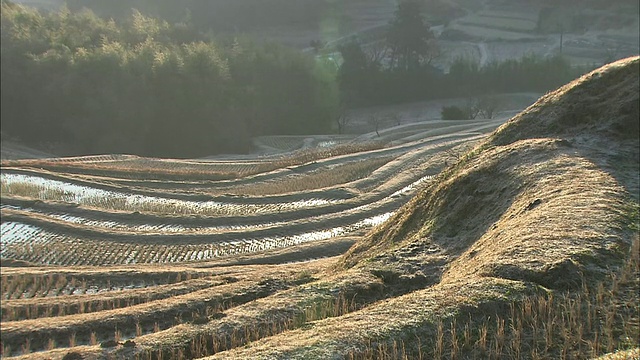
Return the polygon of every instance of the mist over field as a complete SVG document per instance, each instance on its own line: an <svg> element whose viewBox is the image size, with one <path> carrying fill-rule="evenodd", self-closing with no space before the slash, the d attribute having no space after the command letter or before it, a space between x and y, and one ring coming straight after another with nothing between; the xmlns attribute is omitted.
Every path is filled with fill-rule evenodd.
<svg viewBox="0 0 640 360"><path fill-rule="evenodd" d="M1 78L0 249L0 358L15 359L633 359L640 358L640 177L640 6L637 0L534 1L466 0L1 0L0 49Z"/></svg>

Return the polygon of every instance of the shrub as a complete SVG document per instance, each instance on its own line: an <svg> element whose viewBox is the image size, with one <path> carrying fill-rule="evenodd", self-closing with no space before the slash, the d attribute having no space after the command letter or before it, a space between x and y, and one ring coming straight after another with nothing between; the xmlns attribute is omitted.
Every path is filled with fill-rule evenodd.
<svg viewBox="0 0 640 360"><path fill-rule="evenodd" d="M471 118L468 109L464 109L460 107L454 105L452 106L444 106L441 111L441 116L443 120L466 120Z"/></svg>

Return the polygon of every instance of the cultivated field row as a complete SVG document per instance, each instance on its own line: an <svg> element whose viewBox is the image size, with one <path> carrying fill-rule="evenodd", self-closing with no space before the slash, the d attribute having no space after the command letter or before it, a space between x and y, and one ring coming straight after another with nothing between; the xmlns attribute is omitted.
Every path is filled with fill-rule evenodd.
<svg viewBox="0 0 640 360"><path fill-rule="evenodd" d="M454 147L482 138L482 132L490 131L499 124L500 120L446 124L439 122L430 128L417 123L401 127L396 131L384 131L381 137L397 145L325 158L293 167L255 175L232 181L202 182L199 192L187 194L169 193L152 181L148 187L136 186L134 190L116 185L106 185L101 175L96 183L86 174L80 177L74 174L33 168L33 162L25 162L22 168L17 161L2 170L2 258L25 261L38 264L93 265L198 262L226 256L250 253L332 238L380 224L406 202L406 198L456 156ZM348 179L340 178L314 186L313 178L321 178L328 173L342 174L348 164L369 166L362 174ZM114 157L87 157L88 162L112 163L141 160L130 156ZM218 186L229 193L215 197L209 194ZM83 163L82 157L64 163ZM169 167L179 165L168 160ZM253 191L254 196L241 195ZM259 196L270 191L273 195ZM291 184L300 184L299 190Z"/></svg>
<svg viewBox="0 0 640 360"><path fill-rule="evenodd" d="M219 273L199 279L186 279L174 285L165 285L121 291L109 290L94 294L64 295L52 299L32 298L3 302L3 316L2 339L4 356L16 355L40 351L87 345L96 345L109 339L124 340L162 332L184 324L202 324L225 317L224 311L313 280L312 275L327 264L321 262L312 262L291 268L276 266L244 267L213 271Z"/></svg>
<svg viewBox="0 0 640 360"><path fill-rule="evenodd" d="M500 119L477 121L433 121L409 124L392 129L380 131L380 136L362 136L347 144L326 148L308 149L302 152L298 151L283 154L276 158L256 158L249 160L188 160L143 158L127 156L124 160L105 162L102 168L87 168L81 172L76 170L87 165L81 156L65 163L65 167L56 167L57 160L49 162L49 159L35 160L5 161L2 164L5 171L15 167L23 170L30 169L52 179L68 181L109 190L119 189L125 187L150 189L157 188L161 191L199 188L228 190L243 185L269 180L278 180L281 176L310 172L324 167L367 159L394 156L425 146L425 142L436 143L454 139L462 134L476 132L487 133L502 123L506 119ZM173 180L162 176L177 170L185 172L185 179ZM197 176L184 169L195 164L200 167L197 171L203 175ZM220 178L224 173L238 172L238 178L225 180ZM132 179L132 169L137 170L143 169L140 180ZM404 141L411 135L418 135L414 140ZM245 171L239 171L238 166L249 169ZM64 173L70 176L61 177Z"/></svg>
<svg viewBox="0 0 640 360"><path fill-rule="evenodd" d="M99 234L85 237L47 231L39 227L22 223L7 221L2 224L2 235L6 242L0 252L2 257L42 264L73 265L98 265L160 263L178 263L209 260L218 257L257 252L275 248L291 246L307 242L324 240L380 224L393 214L388 212L367 218L348 225L290 235L277 235L237 240L206 242L206 238L196 239L200 242L181 244L181 238L173 241L160 237L147 242L144 238L132 239L127 242L107 239Z"/></svg>
<svg viewBox="0 0 640 360"><path fill-rule="evenodd" d="M11 169L4 169L2 175L3 196L13 195L44 200L62 201L101 208L110 208L114 210L159 212L184 213L191 209L191 214L222 215L231 215L237 211L244 215L254 213L265 213L299 208L320 207L351 199L355 194L344 191L345 185L358 191L368 191L375 187L382 188L387 184L395 184L391 175L413 170L416 163L427 161L426 156L432 156L465 142L479 139L483 136L476 133L467 133L432 144L423 142L412 151L396 154L396 161L385 160L378 163L381 167L371 172L365 177L357 179L346 184L342 183L336 184L328 189L311 189L311 197L308 192L269 196L219 196L213 200L203 201L199 200L206 196L202 194L194 194L188 196L156 191L126 191L121 188L93 185L89 182L72 180L61 176L31 170ZM298 177L315 176L322 177L322 169L315 169L312 174L297 173L284 175L261 183L263 187L289 181ZM366 154L353 161L367 161ZM339 165L324 164L328 170ZM320 164L314 163L313 167L320 168Z"/></svg>
<svg viewBox="0 0 640 360"><path fill-rule="evenodd" d="M84 348L87 354L112 351L115 358L177 358L222 351L268 336L301 327L307 322L348 314L376 300L381 281L370 274L317 284L316 275L334 265L332 257L347 250L353 240L346 237L383 223L450 162L500 124L505 119L488 121L412 124L381 132L378 139L362 137L349 146L339 142L334 147L308 148L250 160L169 160L110 155L39 161L4 161L0 176L2 193L0 208L2 215L0 256L4 266L0 284L2 303L2 357L21 356L28 358L61 358L68 353ZM201 352L184 349L206 345L209 350ZM247 318L252 319L253 327L245 326ZM223 173L236 171L228 180ZM142 173L149 171L149 181ZM5 265L27 265L20 268Z"/></svg>

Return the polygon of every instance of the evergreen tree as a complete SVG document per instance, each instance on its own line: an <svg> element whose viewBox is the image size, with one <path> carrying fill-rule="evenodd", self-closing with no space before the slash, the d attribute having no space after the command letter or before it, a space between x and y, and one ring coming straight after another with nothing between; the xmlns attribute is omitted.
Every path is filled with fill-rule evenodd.
<svg viewBox="0 0 640 360"><path fill-rule="evenodd" d="M399 3L387 35L387 42L392 51L389 65L391 69L397 69L407 71L415 70L430 62L437 51L434 36L425 20L421 14L421 3L417 0L405 0Z"/></svg>

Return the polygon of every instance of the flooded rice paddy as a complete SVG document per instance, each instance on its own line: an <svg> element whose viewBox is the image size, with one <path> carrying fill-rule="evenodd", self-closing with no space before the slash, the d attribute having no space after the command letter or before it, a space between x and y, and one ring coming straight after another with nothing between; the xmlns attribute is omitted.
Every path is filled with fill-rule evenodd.
<svg viewBox="0 0 640 360"><path fill-rule="evenodd" d="M379 215L373 216L349 225L291 235L275 236L224 242L193 244L146 244L142 241L137 243L123 243L115 241L94 239L85 239L69 235L55 233L32 225L11 221L3 222L0 228L2 243L0 257L13 258L44 264L69 265L98 265L152 263L171 263L208 260L227 255L243 254L294 245L312 241L324 240L381 224L394 214L389 212Z"/></svg>
<svg viewBox="0 0 640 360"><path fill-rule="evenodd" d="M148 211L162 214L201 215L216 215L233 216L253 214L271 213L277 211L287 211L324 206L334 204L335 200L313 198L289 202L273 204L228 203L215 201L194 201L136 194L100 189L47 178L29 175L8 173L1 173L0 178L3 194L12 195L27 196L42 200L54 200L88 206L127 211Z"/></svg>

